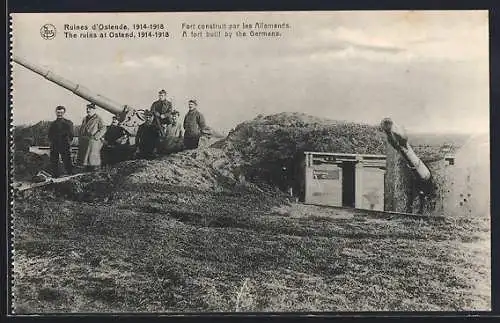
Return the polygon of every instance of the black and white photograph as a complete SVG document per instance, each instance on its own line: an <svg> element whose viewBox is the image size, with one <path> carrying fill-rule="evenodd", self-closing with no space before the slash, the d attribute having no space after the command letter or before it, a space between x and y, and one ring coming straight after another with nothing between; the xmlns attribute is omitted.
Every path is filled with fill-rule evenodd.
<svg viewBox="0 0 500 323"><path fill-rule="evenodd" d="M325 11L14 13L10 15L11 123L11 257L11 314L242 313L491 311L490 144L489 26L487 10L412 11Z"/></svg>

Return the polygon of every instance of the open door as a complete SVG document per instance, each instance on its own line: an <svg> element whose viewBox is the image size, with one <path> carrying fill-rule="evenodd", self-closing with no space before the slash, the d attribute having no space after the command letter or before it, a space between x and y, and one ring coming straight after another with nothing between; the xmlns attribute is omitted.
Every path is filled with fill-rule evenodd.
<svg viewBox="0 0 500 323"><path fill-rule="evenodd" d="M345 160L342 164L342 206L346 207L350 207L354 208L355 206L355 162L345 162Z"/></svg>

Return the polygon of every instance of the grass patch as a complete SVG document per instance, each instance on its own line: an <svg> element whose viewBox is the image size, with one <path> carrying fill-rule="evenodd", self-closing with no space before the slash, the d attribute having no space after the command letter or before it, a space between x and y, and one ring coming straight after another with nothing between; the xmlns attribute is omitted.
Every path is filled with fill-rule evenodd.
<svg viewBox="0 0 500 323"><path fill-rule="evenodd" d="M113 202L102 200L68 200L56 192L41 192L15 201L14 242L14 288L16 311L36 313L59 312L121 312L279 311L436 310L477 310L490 308L489 271L489 218L456 218L443 221L427 221L415 219L380 219L359 215L350 218L340 214L343 210L302 206L287 207L286 197L272 190L242 187L238 190L223 189L209 192L191 188L157 184L148 186L128 183L117 187L113 194Z"/></svg>

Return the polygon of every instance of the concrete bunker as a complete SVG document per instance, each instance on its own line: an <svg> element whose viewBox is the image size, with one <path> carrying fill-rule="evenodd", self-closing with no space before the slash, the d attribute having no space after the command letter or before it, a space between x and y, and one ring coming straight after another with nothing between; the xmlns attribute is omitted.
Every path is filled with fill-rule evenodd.
<svg viewBox="0 0 500 323"><path fill-rule="evenodd" d="M300 162L299 173L301 198L304 203L375 210L384 211L384 182L386 167L386 155L351 154L320 152L304 152Z"/></svg>

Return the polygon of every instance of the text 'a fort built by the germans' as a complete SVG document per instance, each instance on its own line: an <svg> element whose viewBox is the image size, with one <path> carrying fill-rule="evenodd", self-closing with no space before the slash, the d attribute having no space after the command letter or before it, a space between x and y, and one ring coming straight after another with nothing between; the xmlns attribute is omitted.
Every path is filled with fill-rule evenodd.
<svg viewBox="0 0 500 323"><path fill-rule="evenodd" d="M274 23L256 22L254 23L242 22L240 23L233 23L229 24L225 23L182 23L182 38L259 38L281 38L291 27L289 23Z"/></svg>

